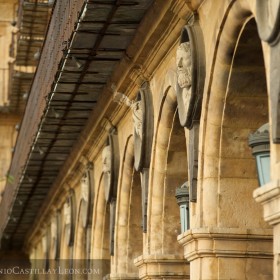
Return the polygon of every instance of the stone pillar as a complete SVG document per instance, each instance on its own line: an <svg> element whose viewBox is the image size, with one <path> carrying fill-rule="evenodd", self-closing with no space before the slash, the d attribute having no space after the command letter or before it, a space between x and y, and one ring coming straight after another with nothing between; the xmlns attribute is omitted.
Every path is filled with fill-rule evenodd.
<svg viewBox="0 0 280 280"><path fill-rule="evenodd" d="M279 265L280 261L280 180L274 180L263 186L259 188L254 191L254 196L255 200L263 205L264 213L264 218L266 222L273 226L273 231L274 241L273 245L274 261L273 279L278 280L280 276L280 269Z"/></svg>
<svg viewBox="0 0 280 280"><path fill-rule="evenodd" d="M190 273L189 265L187 261L180 257L175 255L142 255L134 260L135 265L139 268L139 278L144 280L149 279L149 280L164 279L189 279Z"/></svg>
<svg viewBox="0 0 280 280"><path fill-rule="evenodd" d="M272 261L272 234L271 230L263 229L258 229L254 230L250 229L226 228L201 228L190 230L178 236L178 241L184 248L184 255L187 260L191 262L191 268L190 279L195 280L240 279L271 279L272 275Z"/></svg>

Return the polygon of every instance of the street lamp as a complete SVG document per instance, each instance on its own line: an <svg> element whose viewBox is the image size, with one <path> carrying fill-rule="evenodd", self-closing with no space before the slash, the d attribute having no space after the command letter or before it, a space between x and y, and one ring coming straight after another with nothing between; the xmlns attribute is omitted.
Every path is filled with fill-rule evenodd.
<svg viewBox="0 0 280 280"><path fill-rule="evenodd" d="M186 231L190 228L189 221L189 186L187 182L186 181L183 185L176 189L176 194L175 196L177 200L177 202L180 208L180 215L181 229L181 233L182 233Z"/></svg>
<svg viewBox="0 0 280 280"><path fill-rule="evenodd" d="M269 123L265 123L267 124L262 125L257 131L249 136L249 145L252 149L252 154L255 156L256 160L257 168L259 183L260 186L264 185L270 181L270 148L269 127Z"/></svg>

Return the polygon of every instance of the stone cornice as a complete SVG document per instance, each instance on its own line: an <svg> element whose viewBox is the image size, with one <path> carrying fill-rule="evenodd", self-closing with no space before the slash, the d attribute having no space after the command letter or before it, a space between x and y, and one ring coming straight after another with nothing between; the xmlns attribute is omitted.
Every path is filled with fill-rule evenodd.
<svg viewBox="0 0 280 280"><path fill-rule="evenodd" d="M185 257L188 261L192 261L198 258L213 256L214 257L223 257L240 258L244 257L259 258L273 258L272 246L273 234L271 229L249 229L227 228L201 228L199 229L192 229L178 236L178 241L184 248L184 253Z"/></svg>
<svg viewBox="0 0 280 280"><path fill-rule="evenodd" d="M56 202L61 192L60 189L65 183L74 179L76 171L80 169L80 164L79 159L85 155L92 161L97 157L108 133L100 125L104 117L111 121L116 126L128 109L121 108L117 104L113 102L112 93L110 89L111 83L115 83L118 89L125 90L127 96L133 99L136 95L139 84L139 75L141 79L150 79L158 67L168 51L172 48L179 37L182 28L186 23L185 18L190 12L186 4L183 0L177 0L167 1L163 0L155 2L147 13L144 19L140 25L137 33L127 50L126 55L115 70L99 101L99 105L93 112L88 123L77 142L60 173L53 185L38 215L38 219L30 231L29 237L26 243L30 245L32 238L40 228L40 225L47 215L50 205ZM133 69L139 69L139 65L141 70L140 74L135 75L135 80L131 80L130 74Z"/></svg>
<svg viewBox="0 0 280 280"><path fill-rule="evenodd" d="M124 279L131 280L129 279L134 280L139 279L138 277L138 273L133 273L121 274L117 274L111 273L110 276L110 280L122 280Z"/></svg>
<svg viewBox="0 0 280 280"><path fill-rule="evenodd" d="M260 187L254 191L253 196L254 198L257 202L262 204L264 209L264 218L271 226L280 222L280 206L279 208L280 202L280 182L279 180L275 180L270 182L265 185Z"/></svg>
<svg viewBox="0 0 280 280"><path fill-rule="evenodd" d="M144 255L140 256L134 260L134 264L138 267L139 271L139 279L161 279L165 278L172 279L189 279L190 274L188 262L181 256L177 255L165 254L161 255L160 254L156 255Z"/></svg>

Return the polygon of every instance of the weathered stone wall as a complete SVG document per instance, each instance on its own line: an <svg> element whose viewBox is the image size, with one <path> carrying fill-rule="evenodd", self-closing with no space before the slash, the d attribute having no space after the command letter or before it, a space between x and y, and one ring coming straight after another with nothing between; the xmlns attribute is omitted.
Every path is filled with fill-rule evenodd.
<svg viewBox="0 0 280 280"><path fill-rule="evenodd" d="M75 215L75 241L71 248L65 244L62 230L61 256L65 258L71 256L78 258L83 257L88 243L86 236L90 233L90 258L110 260L110 278L115 279L131 279L135 278L150 279L272 279L272 228L263 220L262 207L253 200L253 192L258 186L255 163L247 143L248 136L262 124L269 121L269 89L266 82L268 77L269 53L267 47L261 44L253 18L255 11L255 1L239 1L204 1L198 10L200 23L204 37L206 64L206 74L200 123L199 147L198 186L197 202L191 202L190 229L180 235L179 210L175 198L175 189L188 179L187 166L189 131L179 125L177 110L176 87L176 51L179 41L179 33L166 48L163 40L152 58L142 66L148 68L155 64L149 80L152 94L154 119L154 134L149 173L147 232L141 233L141 205L140 192L142 176L133 169L133 122L132 111L123 104L115 115L107 115L117 131L120 157L114 233L114 254L110 257L110 206L105 200L102 152L109 132L110 124L98 135L99 144L78 152L76 160L81 163L66 174L61 191L56 193L56 198L50 208L62 209L70 190L73 189L76 195L76 209L79 209L81 201L80 188L80 180L86 169L86 164L91 161L94 167L91 171L94 190L94 202L90 212L92 223L89 231L82 228L79 215ZM27 243L29 251L39 245L46 227L54 213L45 207L45 226L40 233L36 227ZM279 148L272 144L272 179L278 179L276 162ZM140 84L134 81L125 94L134 100ZM185 25L180 15L180 19L175 25L177 30ZM133 77L124 76L128 85ZM104 118L99 125L104 128ZM183 1L178 1L178 6L183 5ZM171 27L165 23L169 33Z"/></svg>

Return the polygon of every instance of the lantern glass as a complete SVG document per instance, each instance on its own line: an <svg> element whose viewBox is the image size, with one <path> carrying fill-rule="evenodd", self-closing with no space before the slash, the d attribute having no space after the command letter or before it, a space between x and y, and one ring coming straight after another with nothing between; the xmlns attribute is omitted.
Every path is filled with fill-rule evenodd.
<svg viewBox="0 0 280 280"><path fill-rule="evenodd" d="M186 204L182 204L184 205L180 205L180 217L181 227L181 231L182 233L188 230L189 228L189 210Z"/></svg>
<svg viewBox="0 0 280 280"><path fill-rule="evenodd" d="M270 181L270 153L268 152L264 152L266 153L261 153L256 155L256 159L258 174L259 182L260 186L264 185Z"/></svg>

